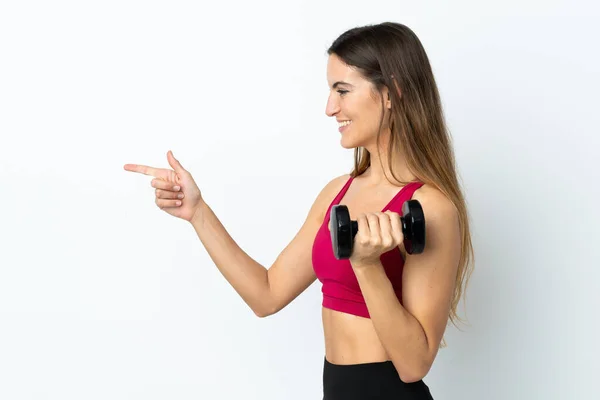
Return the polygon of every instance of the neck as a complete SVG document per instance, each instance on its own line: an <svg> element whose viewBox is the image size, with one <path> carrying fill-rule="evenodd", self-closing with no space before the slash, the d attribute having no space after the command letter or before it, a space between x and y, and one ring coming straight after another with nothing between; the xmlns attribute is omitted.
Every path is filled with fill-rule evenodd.
<svg viewBox="0 0 600 400"><path fill-rule="evenodd" d="M388 165L389 156L387 153L387 148L385 144L380 147L380 154L377 153L377 148L374 146L367 146L366 149L370 154L370 166L362 176L367 180L369 184L376 185L381 185L392 184L396 186L400 186L402 181L406 182L415 180L416 179L415 175L410 172L404 157L400 156L395 157L394 171L398 179L395 179Z"/></svg>

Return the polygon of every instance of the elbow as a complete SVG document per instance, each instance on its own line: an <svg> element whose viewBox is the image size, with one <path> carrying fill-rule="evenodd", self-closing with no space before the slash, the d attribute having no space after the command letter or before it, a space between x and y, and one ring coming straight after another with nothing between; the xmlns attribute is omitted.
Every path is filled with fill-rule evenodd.
<svg viewBox="0 0 600 400"><path fill-rule="evenodd" d="M273 314L269 312L265 312L264 310L253 310L254 314L259 318L265 318L271 315Z"/></svg>
<svg viewBox="0 0 600 400"><path fill-rule="evenodd" d="M278 309L271 307L262 307L258 308L253 308L252 310L257 317L260 318L265 318L275 314L279 311Z"/></svg>
<svg viewBox="0 0 600 400"><path fill-rule="evenodd" d="M408 384L418 382L423 379L426 375L427 374L403 374L399 376L401 377L400 378L403 382Z"/></svg>
<svg viewBox="0 0 600 400"><path fill-rule="evenodd" d="M400 378L404 383L414 383L422 380L428 373L432 364L424 360L417 365L413 366L409 366L405 365L401 366L395 364L397 370Z"/></svg>
<svg viewBox="0 0 600 400"><path fill-rule="evenodd" d="M255 315L260 318L265 318L277 313L281 308L277 305L277 301L270 295L266 296L264 295L259 299L254 302L246 302L250 307Z"/></svg>

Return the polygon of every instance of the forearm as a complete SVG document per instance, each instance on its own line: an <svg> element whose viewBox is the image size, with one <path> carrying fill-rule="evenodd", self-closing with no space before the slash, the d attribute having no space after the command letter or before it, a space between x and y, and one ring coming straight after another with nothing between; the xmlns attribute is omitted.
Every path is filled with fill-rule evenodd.
<svg viewBox="0 0 600 400"><path fill-rule="evenodd" d="M374 327L384 347L390 356L402 380L408 382L419 380L426 374L430 367L430 353L427 338L418 320L407 311L398 300L391 283L387 277L384 269L380 262L368 267L355 269L355 273L367 306Z"/></svg>
<svg viewBox="0 0 600 400"><path fill-rule="evenodd" d="M201 207L194 217L190 222L215 265L224 277L254 313L260 316L268 315L271 309L267 269L253 259L239 247L226 230L212 210L203 200Z"/></svg>

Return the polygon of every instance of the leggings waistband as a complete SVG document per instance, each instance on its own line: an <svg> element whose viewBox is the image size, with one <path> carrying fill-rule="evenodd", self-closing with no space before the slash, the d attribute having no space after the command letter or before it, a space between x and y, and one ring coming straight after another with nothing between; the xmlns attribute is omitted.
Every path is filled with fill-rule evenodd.
<svg viewBox="0 0 600 400"><path fill-rule="evenodd" d="M433 400L428 386L421 380L416 382L406 383L401 380L394 365L391 361L372 362L344 365L331 363L324 356L323 381L323 400L365 400L374 399L385 400L389 399L416 400Z"/></svg>

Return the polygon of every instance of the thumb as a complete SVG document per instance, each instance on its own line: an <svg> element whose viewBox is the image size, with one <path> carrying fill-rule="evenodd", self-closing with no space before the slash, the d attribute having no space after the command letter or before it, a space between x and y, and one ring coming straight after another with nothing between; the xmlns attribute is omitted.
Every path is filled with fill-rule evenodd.
<svg viewBox="0 0 600 400"><path fill-rule="evenodd" d="M183 173L187 172L185 170L180 163L174 156L171 150L169 150L167 154L168 161L170 166L174 169L176 173Z"/></svg>

